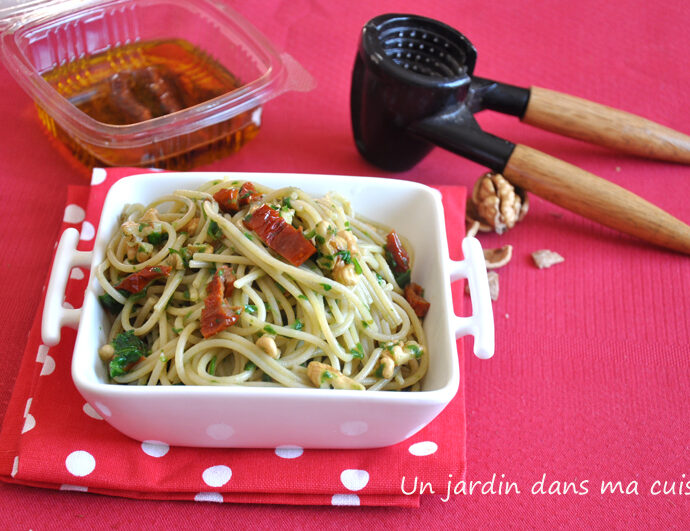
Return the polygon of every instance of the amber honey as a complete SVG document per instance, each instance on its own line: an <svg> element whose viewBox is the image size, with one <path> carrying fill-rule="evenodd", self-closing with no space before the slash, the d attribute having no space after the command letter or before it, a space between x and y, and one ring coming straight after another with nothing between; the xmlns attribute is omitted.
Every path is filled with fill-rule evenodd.
<svg viewBox="0 0 690 531"><path fill-rule="evenodd" d="M196 46L182 39L170 39L135 43L117 47L64 64L42 75L61 96L84 113L100 123L112 126L130 126L181 112L228 93L242 86L242 82L222 65ZM49 131L66 145L77 159L89 167L102 166L152 166L169 169L184 170L215 160L236 151L257 134L259 127L258 119L252 120L254 109L180 135L155 135L148 141L124 148L116 142L91 142L73 137L39 107L39 116Z"/></svg>

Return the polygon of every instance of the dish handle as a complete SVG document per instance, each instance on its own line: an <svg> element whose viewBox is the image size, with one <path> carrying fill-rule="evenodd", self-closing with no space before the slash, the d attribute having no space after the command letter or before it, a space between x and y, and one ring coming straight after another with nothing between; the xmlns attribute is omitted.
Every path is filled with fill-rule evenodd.
<svg viewBox="0 0 690 531"><path fill-rule="evenodd" d="M450 270L451 283L465 277L468 282L472 306L472 315L467 317L454 316L454 324L457 338L471 334L474 338L474 354L481 359L487 359L493 357L495 345L493 313L486 266L483 251L480 243L475 237L465 237L462 243L463 261L450 261Z"/></svg>
<svg viewBox="0 0 690 531"><path fill-rule="evenodd" d="M62 233L55 255L47 289L42 317L42 340L45 345L50 346L56 345L60 340L62 326L77 328L81 314L81 308L75 309L63 307L63 303L69 275L73 267L90 265L92 252L85 252L76 250L79 239L79 232L74 228L68 228Z"/></svg>

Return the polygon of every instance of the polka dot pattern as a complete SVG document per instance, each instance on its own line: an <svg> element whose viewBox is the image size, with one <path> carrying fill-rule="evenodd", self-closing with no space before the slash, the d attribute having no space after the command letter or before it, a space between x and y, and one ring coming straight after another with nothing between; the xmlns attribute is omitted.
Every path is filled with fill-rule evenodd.
<svg viewBox="0 0 690 531"><path fill-rule="evenodd" d="M80 450L72 452L68 455L65 461L65 465L69 473L74 476L81 477L86 476L92 473L97 465L94 457L89 452Z"/></svg>
<svg viewBox="0 0 690 531"><path fill-rule="evenodd" d="M70 273L70 277L71 279L80 280L84 279L85 275L82 269L80 268L73 268Z"/></svg>
<svg viewBox="0 0 690 531"><path fill-rule="evenodd" d="M286 459L294 459L300 457L304 451L302 447L297 446L283 445L285 446L280 446L275 449L275 454L279 457Z"/></svg>
<svg viewBox="0 0 690 531"><path fill-rule="evenodd" d="M200 492L195 495L194 500L198 502L212 502L221 503L224 501L221 493L215 492Z"/></svg>
<svg viewBox="0 0 690 531"><path fill-rule="evenodd" d="M31 414L27 414L25 417L25 421L21 433L23 434L35 428L36 424L36 420L35 419Z"/></svg>
<svg viewBox="0 0 690 531"><path fill-rule="evenodd" d="M83 222L81 231L80 236L80 240L84 241L88 241L92 240L95 236L96 231L95 230L94 225L87 221Z"/></svg>
<svg viewBox="0 0 690 531"><path fill-rule="evenodd" d="M368 431L368 424L363 421L354 420L356 421L348 421L341 424L340 428L340 432L348 436L354 437L362 435Z"/></svg>
<svg viewBox="0 0 690 531"><path fill-rule="evenodd" d="M232 470L228 467L224 465L217 465L206 469L202 474L202 478L205 484L211 487L221 487L227 483L232 478Z"/></svg>
<svg viewBox="0 0 690 531"><path fill-rule="evenodd" d="M88 487L80 485L64 484L62 484L58 490L65 491L88 492Z"/></svg>
<svg viewBox="0 0 690 531"><path fill-rule="evenodd" d="M160 441L148 440L141 443L141 448L143 452L147 455L155 458L159 458L164 456L168 453L170 448L169 445Z"/></svg>
<svg viewBox="0 0 690 531"><path fill-rule="evenodd" d="M234 433L234 429L230 426L226 424L220 423L208 426L206 430L206 434L212 439L218 441L226 440L230 438Z"/></svg>
<svg viewBox="0 0 690 531"><path fill-rule="evenodd" d="M376 450L376 460L368 450L352 452L325 452L306 449L294 443L297 439L286 439L284 444L268 449L208 449L173 447L159 440L136 441L117 434L105 421L119 414L106 396L103 402L86 403L76 390L59 385L60 379L69 376L69 360L73 345L68 342L51 347L40 344L40 332L29 341L36 363L30 375L41 389L16 407L14 414L21 422L20 448L43 448L40 458L44 461L57 458L55 475L48 478L40 477L41 465L38 455L20 454L13 459L10 475L20 482L51 480L53 488L65 491L87 492L93 490L118 494L144 482L150 490L146 495L165 499L172 493L187 492L186 498L201 502L221 503L235 499L235 493L261 492L270 486L285 493L300 493L306 501L311 492L319 503L330 503L335 506L375 505L388 484L390 492L387 496L399 495L399 479L403 474L427 478L429 462L424 456L435 454L434 463L443 461L444 467L453 469L458 460L447 459L449 445L436 437L440 430L423 431L422 442L403 444ZM335 428L333 435L356 446L365 443L379 428L366 413L353 409ZM95 236L98 213L85 212L82 203L71 198L63 216L66 222L81 229L81 248L88 251ZM244 425L234 421L197 426L209 446L231 446L245 436ZM71 269L66 299L76 305L87 283L89 268L76 266ZM116 171L111 179L109 170L95 170L92 176L91 198L98 204L111 184L123 174ZM102 447L104 429L109 434L108 445L112 444L133 466L118 467ZM74 424L75 437L54 439L62 442L59 448L45 444L59 427L64 433L64 421L69 418ZM276 501L289 499L278 493ZM151 481L151 474L156 474L156 481Z"/></svg>
<svg viewBox="0 0 690 531"><path fill-rule="evenodd" d="M358 491L363 489L369 482L369 474L367 471L358 469L346 469L341 473L340 478L342 484L350 491Z"/></svg>
<svg viewBox="0 0 690 531"><path fill-rule="evenodd" d="M107 175L107 171L103 168L96 168L92 170L91 186L97 186L105 182Z"/></svg>
<svg viewBox="0 0 690 531"><path fill-rule="evenodd" d="M423 441L412 444L409 448L409 453L415 456L426 456L430 455L434 453L438 450L438 445L431 441Z"/></svg>
<svg viewBox="0 0 690 531"><path fill-rule="evenodd" d="M85 218L86 214L83 208L75 204L69 204L65 209L63 219L64 223L76 224L81 223Z"/></svg>
<svg viewBox="0 0 690 531"><path fill-rule="evenodd" d="M335 506L359 506L361 503L359 496L355 494L334 494L331 499L331 504Z"/></svg>
<svg viewBox="0 0 690 531"><path fill-rule="evenodd" d="M83 412L88 416L94 419L99 420L103 420L103 418L90 404L86 403L85 403L82 408Z"/></svg>

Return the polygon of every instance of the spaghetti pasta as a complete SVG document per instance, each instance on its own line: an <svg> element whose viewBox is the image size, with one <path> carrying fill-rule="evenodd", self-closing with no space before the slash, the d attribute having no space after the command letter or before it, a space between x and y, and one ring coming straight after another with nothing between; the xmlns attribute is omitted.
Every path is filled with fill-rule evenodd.
<svg viewBox="0 0 690 531"><path fill-rule="evenodd" d="M210 181L196 190L178 190L147 205L125 205L120 228L108 244L104 261L95 270L104 292L98 299L114 317L106 345L99 350L114 383L146 385L224 385L310 387L369 390L419 390L429 362L421 319L426 310L407 301L404 288L410 281L411 247L390 228L357 214L346 199L334 193L315 198L297 188L270 189L247 181ZM417 297L423 301L420 287L413 284Z"/></svg>

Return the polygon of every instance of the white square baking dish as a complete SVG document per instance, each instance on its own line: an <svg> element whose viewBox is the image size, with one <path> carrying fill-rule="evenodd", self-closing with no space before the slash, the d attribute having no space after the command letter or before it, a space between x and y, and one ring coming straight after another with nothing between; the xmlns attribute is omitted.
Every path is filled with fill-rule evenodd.
<svg viewBox="0 0 690 531"><path fill-rule="evenodd" d="M467 237L463 242L464 261L450 261L440 192L429 187L403 180L347 176L255 173L196 173L150 173L125 178L112 185L104 204L93 252L75 251L78 235L75 229L65 231L57 251L47 295L43 318L43 341L49 345L59 343L61 326L78 327L72 365L73 383L91 406L119 431L135 439L161 441L171 445L206 447L273 447L293 444L305 448L368 448L392 445L409 437L431 422L456 394L460 380L456 338L473 334L475 354L486 359L492 355L494 346L493 323L483 254L477 239ZM193 189L213 179L249 180L275 189L291 185L318 196L333 190L349 199L355 211L392 227L407 238L415 251L414 279L423 286L431 307L424 323L431 361L420 392L411 392L200 386L131 386L109 383L105 365L98 356L99 346L105 343L108 317L96 298L103 292L94 276L94 269L103 259L106 245L119 224L119 217L125 203L146 203L178 189ZM91 273L82 308L74 310L61 307L69 270L76 265L89 266ZM453 312L450 284L461 278L468 278L472 300L472 316L458 317Z"/></svg>

